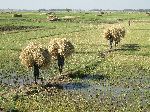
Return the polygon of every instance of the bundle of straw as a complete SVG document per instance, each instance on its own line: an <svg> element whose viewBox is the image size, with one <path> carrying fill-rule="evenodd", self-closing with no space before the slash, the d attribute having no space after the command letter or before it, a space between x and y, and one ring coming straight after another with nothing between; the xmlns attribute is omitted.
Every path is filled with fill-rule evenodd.
<svg viewBox="0 0 150 112"><path fill-rule="evenodd" d="M21 53L20 54L19 58L20 58L22 64L29 68L32 67L33 67L33 66L35 62L38 66L44 68L42 67L47 67L49 65L51 57L47 49L43 48L40 44L34 43L33 42L31 43L24 48L23 48Z"/></svg>
<svg viewBox="0 0 150 112"><path fill-rule="evenodd" d="M48 51L49 51L52 57L52 59L57 59L57 57L58 53L59 53L65 57L65 58L70 56L74 51L74 47L72 43L68 40L65 38L61 39L57 38L58 39L53 39L50 43L48 47Z"/></svg>

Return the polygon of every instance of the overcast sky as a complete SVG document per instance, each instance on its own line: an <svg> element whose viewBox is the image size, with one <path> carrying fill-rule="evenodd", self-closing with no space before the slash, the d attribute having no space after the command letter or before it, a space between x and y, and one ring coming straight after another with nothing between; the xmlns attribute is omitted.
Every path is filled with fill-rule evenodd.
<svg viewBox="0 0 150 112"><path fill-rule="evenodd" d="M59 9L63 8L80 9L149 9L150 7L150 0L0 0L0 9L8 9L6 8L15 9L42 9L40 8L49 9L54 9L59 8Z"/></svg>

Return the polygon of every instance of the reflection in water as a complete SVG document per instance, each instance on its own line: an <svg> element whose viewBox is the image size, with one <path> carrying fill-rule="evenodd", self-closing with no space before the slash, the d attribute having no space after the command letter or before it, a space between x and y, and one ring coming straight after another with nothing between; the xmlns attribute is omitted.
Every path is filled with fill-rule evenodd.
<svg viewBox="0 0 150 112"><path fill-rule="evenodd" d="M18 86L16 87L26 85L32 85L30 84L34 83L33 76L32 78L30 74L19 75L19 76L15 73L14 73L7 75L2 75L1 73L0 78L0 84L2 84L15 87ZM39 83L42 83L40 81L39 79Z"/></svg>
<svg viewBox="0 0 150 112"><path fill-rule="evenodd" d="M84 83L69 83L65 85L63 85L63 89L67 91L77 91L81 93L82 93L87 96L87 97L92 95L93 96L97 96L95 95L103 93L108 94L108 93L114 96L119 96L117 95L132 93L136 91L140 91L142 93L148 91L150 92L150 85L147 84L150 84L150 80L149 80L150 78L148 77L144 77L142 78L136 78L132 80L131 78L130 80L127 78L119 79L120 83L121 84L116 85L112 85L109 83L112 83L106 80L108 79L102 80L100 80L99 84L97 81L96 83L92 81L89 81L89 78L84 78ZM123 85L125 84L128 84L128 86ZM139 86L135 86L137 85L141 85L141 87ZM143 84L145 85L142 85Z"/></svg>
<svg viewBox="0 0 150 112"><path fill-rule="evenodd" d="M150 77L148 76L136 78L127 78L117 79L120 83L117 85L111 85L112 80L107 78L102 75L101 75L95 74L97 75L85 75L85 77L80 79L80 81L76 82L71 82L58 84L66 91L76 91L84 94L88 96L92 95L93 96L101 93L101 92L105 93L109 93L113 95L114 96L120 95L124 93L130 93L135 91L136 90L143 92L148 91L150 91ZM3 76L5 75L0 74L0 84L8 85L11 86L16 87L26 85L30 85L33 83L34 83L33 77L30 76L32 75L21 75L19 76L14 73L13 74L7 75ZM41 83L45 85L48 83L45 79L42 83L40 79L38 82L39 84ZM124 84L128 84L128 86L126 88ZM141 87L139 86L135 86L137 85L141 85ZM57 85L57 82L56 83Z"/></svg>

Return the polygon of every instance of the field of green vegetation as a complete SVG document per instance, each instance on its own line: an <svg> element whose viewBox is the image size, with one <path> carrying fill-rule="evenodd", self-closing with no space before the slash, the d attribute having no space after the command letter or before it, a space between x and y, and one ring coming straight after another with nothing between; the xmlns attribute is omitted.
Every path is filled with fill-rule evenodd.
<svg viewBox="0 0 150 112"><path fill-rule="evenodd" d="M22 12L23 17L12 17L12 14L4 13L0 13L0 111L19 112L149 112L150 110L150 16L148 16L144 13L135 12L131 13L127 12L108 12L100 15L95 12L91 12L87 13L83 12L55 12L55 15L60 18L67 16L75 16L72 20L49 21L45 18L48 16L39 12ZM40 42L43 46L47 46L52 38L65 38L71 41L75 48L75 53L65 61L65 67L62 76L59 75L58 69L56 63L51 64L49 69L40 70L40 76L44 78L44 83L38 82L39 84L35 85L33 81L33 71L25 68L20 62L19 57L22 48L23 48L30 42ZM117 48L110 51L109 49L108 42L103 36L103 29L114 24L120 24L125 27L126 31L125 37L117 47ZM128 25L128 20L131 20L131 26ZM104 58L101 57L101 53L105 54Z"/></svg>

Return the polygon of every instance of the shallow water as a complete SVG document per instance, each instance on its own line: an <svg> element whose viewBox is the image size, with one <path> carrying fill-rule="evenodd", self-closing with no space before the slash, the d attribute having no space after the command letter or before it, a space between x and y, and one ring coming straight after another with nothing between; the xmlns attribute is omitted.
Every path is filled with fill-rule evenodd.
<svg viewBox="0 0 150 112"><path fill-rule="evenodd" d="M130 78L129 77L117 79L112 79L105 77L104 77L101 75L92 75L94 76L89 75L85 75L85 77L80 78L80 80L68 82L60 83L61 84L53 83L56 85L50 84L48 87L55 87L55 85L57 89L63 89L64 92L68 92L74 94L78 94L83 95L84 98L88 100L95 100L102 101L109 100L113 102L123 102L123 104L126 104L128 102L134 102L134 97L136 98L140 98L140 105L144 107L145 105L145 107L150 103L147 94L150 93L150 78L149 76L145 76ZM34 81L32 75L30 74L19 75L19 77L16 73L12 73L8 75L4 75L0 74L0 84L3 84L9 87L21 87L25 85L30 85L35 82ZM39 79L37 84L41 84L46 86L48 83L47 79L46 81L45 79L42 83ZM120 105L120 103L117 103L117 105Z"/></svg>
<svg viewBox="0 0 150 112"><path fill-rule="evenodd" d="M93 81L91 77L89 81L89 77L82 80L85 82L72 83L64 84L63 86L64 90L69 91L75 92L76 91L85 95L86 97L93 96L95 97L98 94L104 93L105 94L111 94L111 95L116 97L120 95L125 94L133 93L137 91L140 93L150 92L150 78L148 75L147 77L133 78L135 79L124 78L115 80L107 79L103 79L99 81Z"/></svg>
<svg viewBox="0 0 150 112"><path fill-rule="evenodd" d="M146 79L145 81L147 86L144 88L143 88L132 86L125 87L124 85L112 85L108 82L105 81L105 80L99 83L92 82L87 80L84 80L84 83L79 83L81 82L75 83L64 84L63 87L64 91L70 92L72 93L84 95L82 96L87 100L91 101L92 100L97 100L101 102L108 100L108 102L117 102L112 104L120 105L119 101L120 102L123 102L121 103L125 105L129 102L135 103L138 99L135 98L139 98L140 99L139 101L141 106L146 107L150 102L149 102L150 100L147 94L150 93L150 80ZM139 79L136 79L136 83L138 83L140 82ZM143 81L145 80L143 79L142 79ZM128 81L131 82L133 81Z"/></svg>
<svg viewBox="0 0 150 112"><path fill-rule="evenodd" d="M127 88L119 86L112 86L108 85L106 86L99 84L95 84L93 83L89 84L83 83L85 84L81 83L71 83L69 84L63 85L63 89L66 90L71 91L69 90L74 91L78 91L82 93L89 95L87 96L91 95L94 95L95 93L95 96L98 92L102 92L106 93L111 92L112 95L114 96L121 95L123 93L127 93L132 92L136 90L143 92L148 91L150 91L150 88L144 88L146 89L142 88L130 88L132 87Z"/></svg>
<svg viewBox="0 0 150 112"><path fill-rule="evenodd" d="M15 73L11 73L13 74L5 75L0 75L0 84L8 85L11 86L15 87L16 86L22 86L28 84L30 84L34 82L33 79L34 78L28 75L23 75L25 76L21 75L19 76Z"/></svg>
<svg viewBox="0 0 150 112"><path fill-rule="evenodd" d="M78 81L79 82L73 82L61 84L60 86L62 86L63 90L68 91L76 91L84 94L88 96L92 95L94 96L102 92L105 93L110 93L114 96L120 95L124 93L129 93L139 90L137 91L143 92L150 91L150 77L148 76L143 77L129 78L113 79L109 79L106 77L101 76L103 75L96 75L90 76L92 75L88 75L86 76ZM19 75L19 77L16 73L12 73L8 75L4 75L0 74L0 84L2 84L14 87L18 86L29 85L30 85L35 82L34 81L33 79L35 79L30 75L32 74ZM38 80L39 85L41 83L45 85L47 82L47 80L42 80L44 81ZM117 85L116 83L117 81Z"/></svg>

